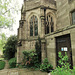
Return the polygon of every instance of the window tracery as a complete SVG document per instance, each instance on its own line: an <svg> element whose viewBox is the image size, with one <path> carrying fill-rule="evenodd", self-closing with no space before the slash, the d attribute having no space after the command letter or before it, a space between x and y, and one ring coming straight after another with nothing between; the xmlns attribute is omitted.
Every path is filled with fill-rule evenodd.
<svg viewBox="0 0 75 75"><path fill-rule="evenodd" d="M30 36L37 36L38 34L38 20L36 16L34 15L33 15L30 20Z"/></svg>
<svg viewBox="0 0 75 75"><path fill-rule="evenodd" d="M45 31L45 35L46 34L53 32L54 32L54 24L53 17L49 14L47 14L46 19Z"/></svg>

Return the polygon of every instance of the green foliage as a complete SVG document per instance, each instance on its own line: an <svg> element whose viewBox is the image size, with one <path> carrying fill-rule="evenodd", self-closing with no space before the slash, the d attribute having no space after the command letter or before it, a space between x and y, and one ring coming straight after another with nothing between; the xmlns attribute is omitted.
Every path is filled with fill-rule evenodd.
<svg viewBox="0 0 75 75"><path fill-rule="evenodd" d="M53 69L53 66L50 64L49 63L47 58L45 58L43 62L40 66L40 69L43 71L48 72Z"/></svg>
<svg viewBox="0 0 75 75"><path fill-rule="evenodd" d="M17 50L17 37L15 36L11 36L7 39L7 43L6 41L4 48L2 49L4 49L3 54L4 54L4 58L8 60L15 57L15 53Z"/></svg>
<svg viewBox="0 0 75 75"><path fill-rule="evenodd" d="M17 14L17 10L19 10L18 6L18 2L17 4L15 0L14 1L10 0L0 0L0 26L1 28L5 27L9 27L12 26L12 25L14 21L12 13L14 12L15 13L16 12ZM15 3L16 3L16 4L15 5Z"/></svg>
<svg viewBox="0 0 75 75"><path fill-rule="evenodd" d="M3 46L5 45L7 38L5 34L3 33L1 34L0 35L1 39L0 40L0 50L3 51Z"/></svg>
<svg viewBox="0 0 75 75"><path fill-rule="evenodd" d="M31 50L29 51L25 51L23 52L24 56L22 65L23 65L30 68L39 68L40 67L40 63L39 63L37 54L36 54L35 50Z"/></svg>
<svg viewBox="0 0 75 75"><path fill-rule="evenodd" d="M71 75L73 74L69 71L71 70L66 70L62 68L58 67L59 68L55 68L57 69L55 70L50 74L55 75Z"/></svg>
<svg viewBox="0 0 75 75"><path fill-rule="evenodd" d="M4 58L0 58L0 62L2 60L4 60Z"/></svg>
<svg viewBox="0 0 75 75"><path fill-rule="evenodd" d="M0 61L0 70L4 69L5 66L5 62L4 61Z"/></svg>
<svg viewBox="0 0 75 75"><path fill-rule="evenodd" d="M65 69L69 69L70 67L69 60L66 52L65 51L65 56L62 55L60 51L58 54L59 58L60 58L58 62L60 67L64 68Z"/></svg>
<svg viewBox="0 0 75 75"><path fill-rule="evenodd" d="M75 75L75 67L74 69L70 69L66 70L68 69L65 70L64 68L57 67L59 68L56 68L53 72L52 70L51 75Z"/></svg>
<svg viewBox="0 0 75 75"><path fill-rule="evenodd" d="M16 68L16 58L13 58L9 60L9 68Z"/></svg>
<svg viewBox="0 0 75 75"><path fill-rule="evenodd" d="M75 75L75 70L73 69L72 71L70 68L70 63L69 65L68 60L69 62L67 54L65 52L65 56L62 55L60 51L58 54L60 55L58 55L60 59L59 58L58 64L59 62L59 66L57 67L56 68L52 73L52 75Z"/></svg>
<svg viewBox="0 0 75 75"><path fill-rule="evenodd" d="M8 0L3 0L5 1L1 0L0 1L0 28L2 26L6 26L10 25L10 20L8 20L8 19L4 13L5 12L9 9L6 7L8 7L10 3L9 4ZM8 15L8 14L7 13L7 15Z"/></svg>
<svg viewBox="0 0 75 75"><path fill-rule="evenodd" d="M40 37L38 37L38 41L36 42L35 47L38 58L39 62L41 62L41 41Z"/></svg>

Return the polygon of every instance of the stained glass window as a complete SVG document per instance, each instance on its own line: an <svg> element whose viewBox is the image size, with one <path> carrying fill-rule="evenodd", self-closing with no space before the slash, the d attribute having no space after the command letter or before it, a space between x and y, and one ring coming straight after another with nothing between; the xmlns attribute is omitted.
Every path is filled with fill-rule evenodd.
<svg viewBox="0 0 75 75"><path fill-rule="evenodd" d="M34 36L32 35L37 36L38 34L38 21L37 17L33 15L30 20L30 36Z"/></svg>
<svg viewBox="0 0 75 75"><path fill-rule="evenodd" d="M54 31L54 26L53 17L49 14L47 14L46 20L45 33L46 34L47 34Z"/></svg>

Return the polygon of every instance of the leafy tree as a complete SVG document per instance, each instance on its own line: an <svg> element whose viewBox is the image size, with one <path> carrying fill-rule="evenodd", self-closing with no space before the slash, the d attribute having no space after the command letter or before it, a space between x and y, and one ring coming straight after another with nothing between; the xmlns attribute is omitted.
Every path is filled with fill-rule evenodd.
<svg viewBox="0 0 75 75"><path fill-rule="evenodd" d="M19 10L19 6L17 2L17 0L15 1L16 0L11 1L13 0L0 0L0 28L8 27L12 26L13 22L14 22L14 18L12 14L13 13L17 12Z"/></svg>
<svg viewBox="0 0 75 75"><path fill-rule="evenodd" d="M1 34L0 35L0 50L3 50L3 46L5 45L7 38L5 34L3 33Z"/></svg>
<svg viewBox="0 0 75 75"><path fill-rule="evenodd" d="M1 30L1 29L6 28L10 28L11 27L12 29L13 23L15 23L15 16L12 14L18 14L19 8L18 1L16 0L0 0L0 32ZM6 43L6 36L3 32L3 34L0 34L0 39L1 37L0 42L0 48L2 51L5 41Z"/></svg>
<svg viewBox="0 0 75 75"><path fill-rule="evenodd" d="M7 42L6 42L4 47L3 48L4 52L3 50L4 58L8 60L15 57L15 52L17 51L16 46L17 48L16 44L17 46L17 37L15 36L10 36L7 40Z"/></svg>

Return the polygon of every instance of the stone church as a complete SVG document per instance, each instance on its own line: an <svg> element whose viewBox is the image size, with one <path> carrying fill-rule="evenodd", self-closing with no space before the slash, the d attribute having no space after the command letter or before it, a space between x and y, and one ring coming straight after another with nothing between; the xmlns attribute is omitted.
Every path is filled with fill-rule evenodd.
<svg viewBox="0 0 75 75"><path fill-rule="evenodd" d="M41 39L41 51L42 61L44 58L48 58L49 64L50 62L53 66L54 69L58 64L58 53L60 50L63 55L64 55L66 51L69 58L69 60L72 66L75 66L75 0L24 0L24 3L21 10L21 20L19 21L18 36L18 40L20 45L17 47L17 62L19 63L21 62L23 57L22 53L24 50L28 50L35 49L35 44L38 39L39 36Z"/></svg>

